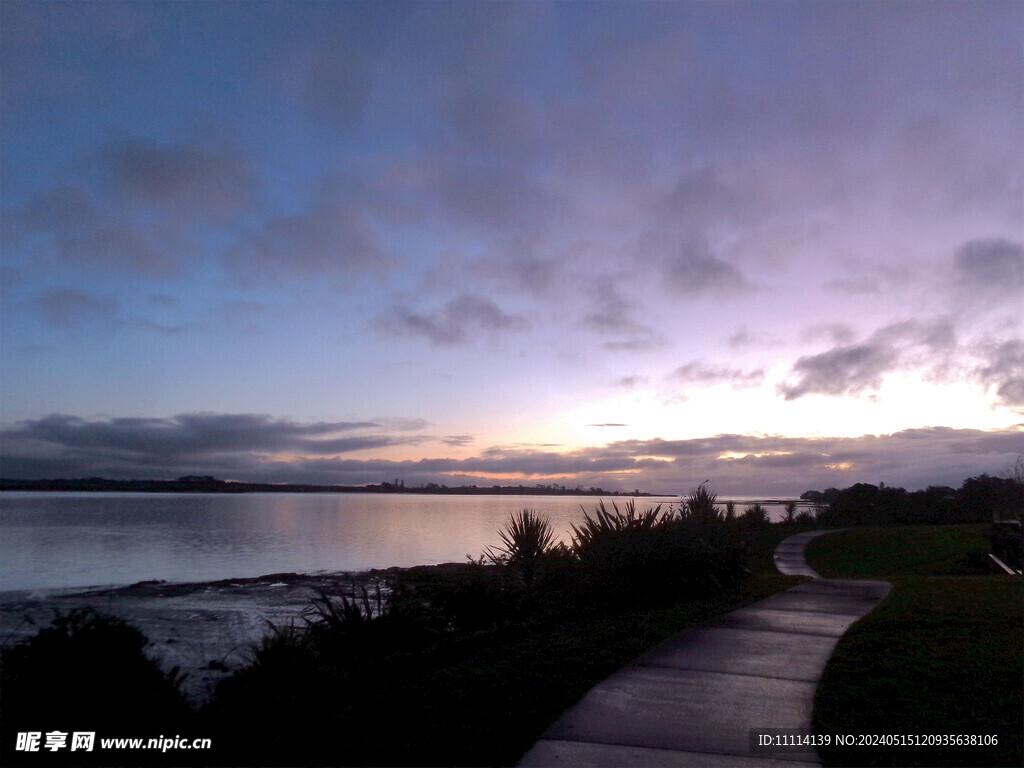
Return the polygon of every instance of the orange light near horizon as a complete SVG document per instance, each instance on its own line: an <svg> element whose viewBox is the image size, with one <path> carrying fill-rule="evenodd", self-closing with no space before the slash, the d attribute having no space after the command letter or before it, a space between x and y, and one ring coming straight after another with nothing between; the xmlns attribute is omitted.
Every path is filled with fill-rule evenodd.
<svg viewBox="0 0 1024 768"><path fill-rule="evenodd" d="M487 480L499 480L506 481L513 480L524 481L553 480L571 478L598 473L603 475L614 476L642 474L645 470L640 468L632 469L616 470L584 470L551 474L494 473L490 472L453 471L439 472L439 475L455 478L465 477L469 475Z"/></svg>
<svg viewBox="0 0 1024 768"><path fill-rule="evenodd" d="M849 471L855 469L856 465L851 462L839 462L841 463L827 464L823 465L829 469L844 471Z"/></svg>
<svg viewBox="0 0 1024 768"><path fill-rule="evenodd" d="M477 477L488 480L517 480L521 481L569 477L580 473L564 473L550 474L532 473L528 474L520 473L503 473L484 471L463 470L443 471L436 474L454 478L470 476Z"/></svg>
<svg viewBox="0 0 1024 768"><path fill-rule="evenodd" d="M720 454L716 460L736 460L750 457L754 458L758 458L793 455L793 451L778 451L756 452L735 452L730 451Z"/></svg>

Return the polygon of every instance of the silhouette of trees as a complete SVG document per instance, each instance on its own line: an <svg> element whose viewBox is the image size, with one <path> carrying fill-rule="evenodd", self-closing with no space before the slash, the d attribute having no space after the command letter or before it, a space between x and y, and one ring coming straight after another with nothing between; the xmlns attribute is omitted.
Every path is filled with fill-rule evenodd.
<svg viewBox="0 0 1024 768"><path fill-rule="evenodd" d="M824 491L808 491L800 496L819 507L818 522L825 526L848 525L891 525L980 523L989 522L996 518L1020 517L1024 505L1024 483L1013 477L1003 478L983 475L965 479L959 489L943 486L931 486L923 490L909 492L901 488L859 483L844 489L829 488Z"/></svg>

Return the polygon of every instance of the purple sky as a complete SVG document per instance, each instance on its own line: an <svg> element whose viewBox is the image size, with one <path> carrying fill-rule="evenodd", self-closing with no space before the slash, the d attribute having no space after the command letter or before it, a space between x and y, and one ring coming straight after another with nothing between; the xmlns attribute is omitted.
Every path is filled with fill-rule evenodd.
<svg viewBox="0 0 1024 768"><path fill-rule="evenodd" d="M1004 471L1024 449L1024 4L1017 2L492 3L8 2L1 4L2 336L0 470L4 477L170 477L199 473L234 479L334 483L553 483L678 493L706 479L721 494L778 494L878 480L915 488Z"/></svg>

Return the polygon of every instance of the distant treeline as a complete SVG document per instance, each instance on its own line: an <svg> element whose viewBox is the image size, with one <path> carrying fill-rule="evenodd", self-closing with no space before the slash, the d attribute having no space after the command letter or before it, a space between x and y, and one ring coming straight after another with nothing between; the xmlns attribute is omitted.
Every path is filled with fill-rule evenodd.
<svg viewBox="0 0 1024 768"><path fill-rule="evenodd" d="M829 488L824 491L806 491L800 498L816 504L818 523L825 526L870 525L954 524L991 522L995 518L1012 518L1021 514L1024 507L1024 485L1018 479L995 477L985 474L964 480L959 489L943 486L931 486L924 490L909 492L902 488L859 483L844 489Z"/></svg>
<svg viewBox="0 0 1024 768"><path fill-rule="evenodd" d="M0 479L0 491L82 491L168 493L395 493L422 494L499 495L534 495L647 496L652 494L635 490L631 492L610 491L595 487L584 488L580 486L569 488L563 485L474 486L450 486L433 483L407 487L401 480L361 486L251 483L219 480L211 476L187 476L172 480L116 480L101 478L33 480Z"/></svg>

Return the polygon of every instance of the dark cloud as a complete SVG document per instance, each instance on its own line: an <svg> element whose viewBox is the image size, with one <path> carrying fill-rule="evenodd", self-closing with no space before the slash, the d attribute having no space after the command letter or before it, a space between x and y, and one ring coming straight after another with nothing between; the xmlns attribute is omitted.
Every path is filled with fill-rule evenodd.
<svg viewBox="0 0 1024 768"><path fill-rule="evenodd" d="M400 335L424 337L437 346L463 343L479 333L514 332L526 330L531 325L524 317L503 312L495 303L485 297L465 294L451 300L439 311L429 314L422 314L403 309L397 309L390 315L378 318L376 322L377 327L386 332Z"/></svg>
<svg viewBox="0 0 1024 768"><path fill-rule="evenodd" d="M299 5L278 6L264 2L246 12L246 17L263 16L262 25L269 29L289 27L295 32L281 39L272 34L269 41L273 43L287 42L279 56L263 54L264 64L269 65L270 91L267 98L290 100L311 118L333 132L357 130L361 126L372 103L382 55L392 48L395 33L414 9L402 3L370 4L333 4L326 12L322 7Z"/></svg>
<svg viewBox="0 0 1024 768"><path fill-rule="evenodd" d="M629 424L621 423L596 423L594 424L588 424L587 427L625 427Z"/></svg>
<svg viewBox="0 0 1024 768"><path fill-rule="evenodd" d="M37 265L41 258L91 268L112 269L138 276L165 278L179 273L177 259L169 256L160 237L151 237L130 223L119 210L110 208L79 186L65 185L48 189L34 196L22 205L4 213L6 235L10 244L28 254Z"/></svg>
<svg viewBox="0 0 1024 768"><path fill-rule="evenodd" d="M631 316L636 304L623 298L615 291L609 287L605 287L596 297L597 308L587 314L583 319L583 325L593 331L603 334L633 334L638 333L646 334L651 332L649 328L638 323Z"/></svg>
<svg viewBox="0 0 1024 768"><path fill-rule="evenodd" d="M607 340L601 345L606 349L613 351L639 351L663 345L663 341L650 326L637 322L633 317L634 312L640 308L638 303L624 298L619 291L610 281L600 280L594 291L596 307L587 313L582 320L583 327L605 337L621 337Z"/></svg>
<svg viewBox="0 0 1024 768"><path fill-rule="evenodd" d="M718 297L727 297L750 290L752 286L737 268L717 257L711 248L704 240L698 239L683 244L676 255L666 261L666 274L673 287L686 294L695 295L708 295Z"/></svg>
<svg viewBox="0 0 1024 768"><path fill-rule="evenodd" d="M957 348L956 328L950 318L940 317L929 320L913 319L890 324L877 330L861 344L845 344L819 354L799 358L790 372L790 380L778 386L778 392L789 401L809 394L822 394L836 396L857 394L880 387L885 374L908 365L918 364L933 371L940 371L946 363L946 357ZM848 339L848 329L844 324L814 328L814 336L824 333L836 339Z"/></svg>
<svg viewBox="0 0 1024 768"><path fill-rule="evenodd" d="M319 454L332 454L418 441L419 438L377 434L336 437L340 433L376 430L381 426L374 422L322 422L306 424L254 414L222 414L198 413L180 415L170 418L122 418L89 421L81 418L59 414L20 423L3 431L3 442L13 445L46 446L47 450L67 452L69 456L101 455L146 463L193 460L216 454L251 454L262 452L297 452Z"/></svg>
<svg viewBox="0 0 1024 768"><path fill-rule="evenodd" d="M494 158L510 166L523 166L529 160L535 160L553 138L561 138L560 126L545 124L546 113L558 102L555 82L569 80L566 70L552 71L548 56L558 23L554 9L540 3L507 3L482 6L462 4L421 7L399 31L399 38L389 60L403 81L413 84L414 111L401 111L401 118L417 121L420 132L433 129L439 144L454 155ZM431 114L437 123L424 125L424 114Z"/></svg>
<svg viewBox="0 0 1024 768"><path fill-rule="evenodd" d="M631 339L607 341L602 343L602 348L615 352L638 352L645 351L665 346L665 341L659 337L652 336L648 337L639 337Z"/></svg>
<svg viewBox="0 0 1024 768"><path fill-rule="evenodd" d="M1012 407L1024 407L1024 341L1016 338L1000 344L988 352L985 365L977 371L981 380L987 387L994 388L1002 403Z"/></svg>
<svg viewBox="0 0 1024 768"><path fill-rule="evenodd" d="M113 299L91 295L75 289L57 289L44 294L37 299L36 306L48 323L53 327L62 328L74 327L87 323L112 319L118 311L118 303Z"/></svg>
<svg viewBox="0 0 1024 768"><path fill-rule="evenodd" d="M148 318L136 316L132 316L126 318L120 323L121 327L152 332L167 336L179 336L191 330L196 330L199 326L182 324L176 325L157 322Z"/></svg>
<svg viewBox="0 0 1024 768"><path fill-rule="evenodd" d="M37 233L53 230L57 235L66 237L86 226L99 215L96 204L82 187L71 185L64 185L50 188L36 195L15 212L19 224L28 232Z"/></svg>
<svg viewBox="0 0 1024 768"><path fill-rule="evenodd" d="M545 182L531 169L491 162L475 162L456 153L449 157L441 154L428 157L413 167L403 169L404 188L400 194L414 199L415 203L406 209L405 218L419 225L435 225L439 221L455 227L468 228L491 237L513 237L527 233L542 233L571 212L569 203L561 189Z"/></svg>
<svg viewBox="0 0 1024 768"><path fill-rule="evenodd" d="M681 382L712 386L718 384L729 384L734 389L739 389L759 386L764 381L765 373L763 369L747 371L726 366L710 364L702 360L696 360L681 366L670 374L670 378Z"/></svg>
<svg viewBox="0 0 1024 768"><path fill-rule="evenodd" d="M462 88L451 95L444 111L451 124L458 131L458 143L464 150L474 152L486 151L490 156L509 164L521 165L538 159L539 150L545 145L544 129L547 122L543 107L535 101L517 96L500 86L484 90L475 85Z"/></svg>
<svg viewBox="0 0 1024 768"><path fill-rule="evenodd" d="M723 168L709 165L684 174L671 192L660 204L660 213L666 224L704 231L710 228L720 228L724 226L744 226L754 217L762 216L770 212L773 203L770 195L765 194L762 184L756 183L749 168L740 173L735 170L728 172Z"/></svg>
<svg viewBox="0 0 1024 768"><path fill-rule="evenodd" d="M459 447L471 444L475 441L475 437L471 435L447 435L440 441L445 444L455 447Z"/></svg>
<svg viewBox="0 0 1024 768"><path fill-rule="evenodd" d="M31 299L31 305L51 327L65 329L100 323L106 324L105 332L113 333L121 329L139 330L174 336L199 328L197 324L178 324L158 322L146 317L123 314L121 303L115 299L72 288L50 290Z"/></svg>
<svg viewBox="0 0 1024 768"><path fill-rule="evenodd" d="M738 330L727 338L726 342L729 347L735 349L739 349L751 347L763 347L770 346L776 343L774 339L768 335L763 333L751 331L747 326L743 326Z"/></svg>
<svg viewBox="0 0 1024 768"><path fill-rule="evenodd" d="M370 97L372 88L372 58L367 51L350 40L343 39L332 45L320 47L305 63L302 87L303 105L310 114L335 128L350 128L362 118Z"/></svg>
<svg viewBox="0 0 1024 768"><path fill-rule="evenodd" d="M351 199L345 194L338 194L325 190L324 195L301 213L270 218L257 230L239 239L225 254L226 264L233 274L243 282L256 282L308 276L312 274L350 274L354 271L379 271L394 265L394 259L380 247L374 220L366 205Z"/></svg>
<svg viewBox="0 0 1024 768"><path fill-rule="evenodd" d="M960 285L968 289L975 289L1016 292L1017 297L1024 286L1024 248L1023 244L1001 239L975 240L964 243L954 255L954 267Z"/></svg>
<svg viewBox="0 0 1024 768"><path fill-rule="evenodd" d="M505 290L512 288L537 296L547 295L552 289L563 284L559 279L560 273L559 265L555 260L536 255L534 249L526 237L515 237L510 240L498 244L496 255L476 261L469 267L473 273L488 279ZM449 276L445 271L441 279L445 279Z"/></svg>
<svg viewBox="0 0 1024 768"><path fill-rule="evenodd" d="M799 358L791 372L796 378L796 382L779 385L779 392L788 400L793 400L808 394L823 394L837 396L847 394L857 394L867 389L879 388L883 375L893 369L898 361L898 355L891 347L877 342L835 348L824 353Z"/></svg>
<svg viewBox="0 0 1024 768"><path fill-rule="evenodd" d="M388 430L401 431L405 432L412 431L421 431L431 426L431 423L424 419L416 418L384 417L372 419L372 424Z"/></svg>
<svg viewBox="0 0 1024 768"><path fill-rule="evenodd" d="M615 386L627 388L633 388L648 381L647 377L635 374L629 376L623 377L614 382Z"/></svg>
<svg viewBox="0 0 1024 768"><path fill-rule="evenodd" d="M956 331L953 321L943 316L926 321L913 319L890 324L876 331L871 338L875 342L891 344L901 344L923 347L932 352L939 352L955 348L957 341Z"/></svg>
<svg viewBox="0 0 1024 768"><path fill-rule="evenodd" d="M136 60L139 53L152 43L154 9L143 4L114 8L104 4L78 3L69 4L27 3L0 3L4 33L3 57L5 109L22 110L38 100L41 92L57 103L79 109L85 106L94 106L97 92L108 95L112 89L111 72L120 73L126 62ZM62 109L58 121L74 111ZM59 48L61 56L53 55Z"/></svg>
<svg viewBox="0 0 1024 768"><path fill-rule="evenodd" d="M67 265L164 279L179 276L183 263L206 251L193 237L209 224L224 224L224 217L253 211L261 195L254 169L239 152L226 148L213 148L192 142L162 144L146 139L128 139L81 152L74 163L76 171L62 183L42 189L5 213L4 235L16 252L31 258L36 267L49 260L52 268Z"/></svg>
<svg viewBox="0 0 1024 768"><path fill-rule="evenodd" d="M424 441L424 437L398 437L390 435L363 435L341 438L301 441L296 444L295 449L310 454L322 454L329 455L355 452L369 449L400 445L413 445Z"/></svg>
<svg viewBox="0 0 1024 768"><path fill-rule="evenodd" d="M847 438L808 438L775 436L723 435L692 440L672 441L665 440L631 441L610 444L605 451L672 459L671 470L678 475L697 478L711 477L713 487L729 489L734 493L795 492L784 490L795 487L822 489L828 486L844 487L857 482L884 482L914 489L934 485L958 485L964 478L984 472L999 474L1019 453L1024 432L1018 427L990 431L933 427L902 431L889 435L869 435Z"/></svg>
<svg viewBox="0 0 1024 768"><path fill-rule="evenodd" d="M111 190L121 200L186 211L194 216L242 211L256 203L259 196L259 187L253 167L241 154L230 150L216 150L194 143L186 143L162 145L147 139L134 139L106 146L99 153Z"/></svg>

